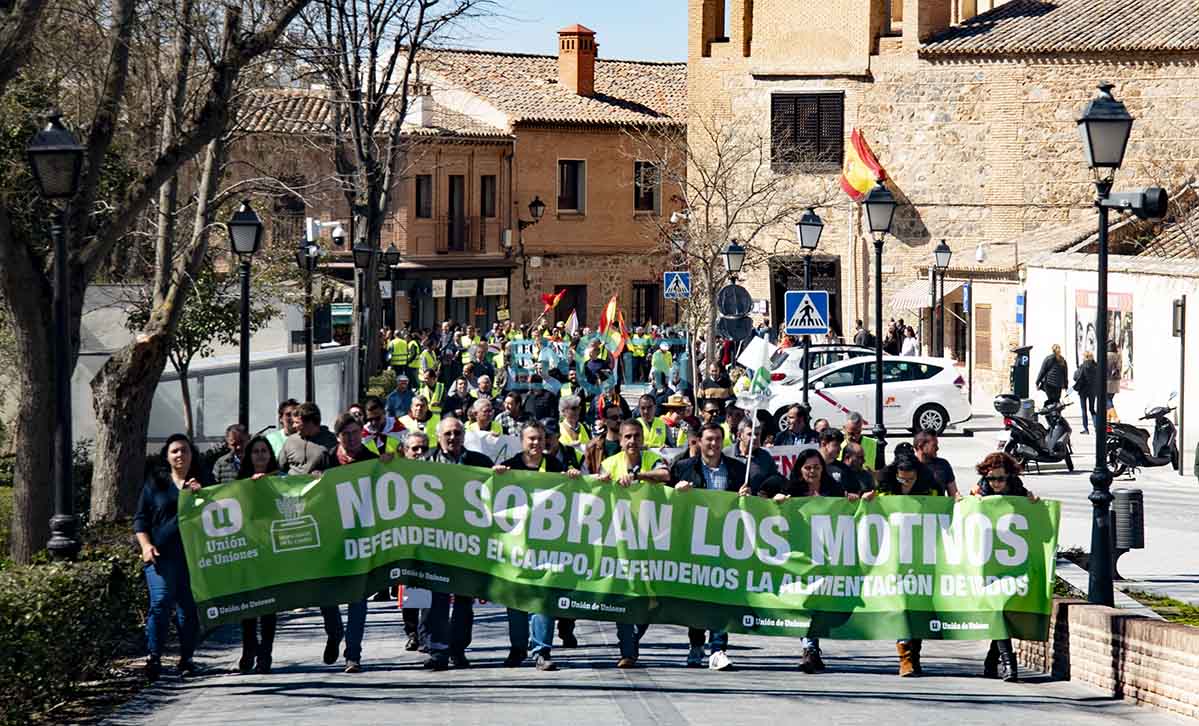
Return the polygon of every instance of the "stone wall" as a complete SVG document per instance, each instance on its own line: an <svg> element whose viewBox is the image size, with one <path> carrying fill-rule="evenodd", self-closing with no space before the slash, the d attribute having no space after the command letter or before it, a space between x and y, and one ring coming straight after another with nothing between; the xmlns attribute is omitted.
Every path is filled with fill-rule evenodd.
<svg viewBox="0 0 1199 726"><path fill-rule="evenodd" d="M529 269L531 286L527 292L523 289L520 270L514 272L511 285L514 320L528 322L533 320L542 312L541 294L560 286L586 285L586 311L579 310L582 325L597 329L604 306L613 295L617 296L628 326L633 326L633 287L635 283L652 283L661 286L663 273L667 268L667 259L664 255L650 254L562 254L541 256L540 267ZM675 321L674 306L659 299L659 317L653 322ZM563 319L571 313L567 307L560 310Z"/></svg>
<svg viewBox="0 0 1199 726"><path fill-rule="evenodd" d="M1129 615L1117 609L1094 605L1080 600L1055 599L1048 642L1014 641L1023 668L1049 673L1056 679L1079 681L1090 685L1113 697L1182 716L1199 719L1199 628Z"/></svg>

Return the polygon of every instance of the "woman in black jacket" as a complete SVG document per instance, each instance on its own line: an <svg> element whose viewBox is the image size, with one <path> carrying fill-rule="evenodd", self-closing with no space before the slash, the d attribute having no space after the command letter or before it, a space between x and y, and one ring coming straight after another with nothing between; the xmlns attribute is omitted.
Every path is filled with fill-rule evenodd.
<svg viewBox="0 0 1199 726"><path fill-rule="evenodd" d="M1043 362L1036 380L1036 387L1044 391L1047 398L1047 403L1056 403L1060 400L1061 392L1066 386L1067 380L1067 365L1059 345L1055 344L1052 347L1052 352Z"/></svg>
<svg viewBox="0 0 1199 726"><path fill-rule="evenodd" d="M178 671L181 677L193 675L196 669L193 657L199 634L198 612L191 592L187 566L177 519L179 497L184 490L194 493L211 480L202 470L197 450L185 434L174 434L168 438L160 453L167 468L154 471L144 484L133 523L134 532L141 550L150 603L146 626L148 656L146 674L150 681L156 680L161 675L161 660L172 610L176 618L180 642L180 656Z"/></svg>
<svg viewBox="0 0 1199 726"><path fill-rule="evenodd" d="M273 645L277 624L277 617L274 613L241 620L242 646L242 654L238 666L240 674L249 674L255 671L260 674L269 674L271 670ZM238 480L251 479L256 480L266 476L276 475L280 473L279 463L267 438L263 436L255 436L246 447L246 454L242 460ZM261 639L259 639L259 625L261 625Z"/></svg>

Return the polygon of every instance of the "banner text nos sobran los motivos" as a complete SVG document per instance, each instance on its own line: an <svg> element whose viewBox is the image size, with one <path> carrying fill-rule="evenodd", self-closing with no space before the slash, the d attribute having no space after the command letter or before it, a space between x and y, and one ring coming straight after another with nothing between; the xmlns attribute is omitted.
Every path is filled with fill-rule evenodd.
<svg viewBox="0 0 1199 726"><path fill-rule="evenodd" d="M763 498L642 483L626 488L607 482L534 472L507 472L405 460L339 466L320 477L269 477L211 487L181 498L180 521L194 594L205 626L277 611L355 601L396 583L478 597L519 609L584 619L673 624L753 633L855 639L1048 637L1059 503L1019 498L882 497L869 502L817 497L777 503Z"/></svg>

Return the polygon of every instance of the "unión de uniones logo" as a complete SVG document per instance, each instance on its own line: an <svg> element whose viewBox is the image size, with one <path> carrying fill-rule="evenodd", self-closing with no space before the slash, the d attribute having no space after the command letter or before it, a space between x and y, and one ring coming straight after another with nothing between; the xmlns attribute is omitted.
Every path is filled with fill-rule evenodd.
<svg viewBox="0 0 1199 726"><path fill-rule="evenodd" d="M570 609L570 601L569 597L560 597L558 600L558 607L562 609Z"/></svg>
<svg viewBox="0 0 1199 726"><path fill-rule="evenodd" d="M756 623L755 616L751 614L743 615L742 623L744 627L753 627Z"/></svg>
<svg viewBox="0 0 1199 726"><path fill-rule="evenodd" d="M942 628L942 624L940 620L936 619L929 620L929 628L930 632L940 632Z"/></svg>
<svg viewBox="0 0 1199 726"><path fill-rule="evenodd" d="M203 508L201 518L204 531L210 537L227 537L240 531L243 525L243 515L240 503L236 499L213 500Z"/></svg>

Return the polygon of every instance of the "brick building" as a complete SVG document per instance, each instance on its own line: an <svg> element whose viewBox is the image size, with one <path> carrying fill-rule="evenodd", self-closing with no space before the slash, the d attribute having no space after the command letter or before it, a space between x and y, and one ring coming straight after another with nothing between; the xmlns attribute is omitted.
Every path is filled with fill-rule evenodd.
<svg viewBox="0 0 1199 726"><path fill-rule="evenodd" d="M603 304L615 293L629 323L662 320L663 212L668 219L676 192L645 160L659 157L644 150L662 134L682 132L686 91L686 64L600 59L594 32L578 24L560 31L558 56L464 50L423 51L405 130L408 145L381 245L396 244L404 260L394 271L396 281L395 320L429 328L445 318L484 326L510 315L514 321L533 321L541 312L540 294L567 289L556 313L561 320L577 309L582 325L597 325ZM271 139L289 135L296 167L310 167L309 178L333 178L331 158L295 142L302 137L320 137L331 113L324 93L318 90L278 91L279 100L247 125L254 132L252 153L267 153ZM345 203L331 181L309 197L308 215L331 219L346 219ZM533 225L529 205L536 198L546 206L543 217ZM349 277L351 264L347 256L326 266Z"/></svg>
<svg viewBox="0 0 1199 726"><path fill-rule="evenodd" d="M689 0L688 91L691 114L749 120L773 138L773 152L799 147L819 151L816 162L776 168L801 196L837 177L851 129L861 129L890 177L889 183L901 204L882 261L883 301L891 316L923 321L927 345L931 326L928 270L934 246L943 238L955 252L946 290L949 310L963 306L964 283L972 279L973 315L947 316L946 353L963 358L971 350L982 391L1005 385L1008 348L1024 334L1015 321L1015 298L1025 287L1024 261L1031 255L1063 247L1080 238L1094 219L1091 184L1073 120L1101 80L1111 80L1137 121L1117 189L1156 183L1168 186L1192 173L1199 155L1199 18L1192 2L1131 3L1120 0L1012 0L1006 3L962 0L831 0L817 5L799 0ZM846 329L873 309L873 249L857 207L845 197L820 210L826 224L819 255L828 273L815 281L832 293L838 310L832 315ZM782 291L800 286L781 258L749 273L748 285L755 298L770 300L772 322L779 323ZM1036 299L1053 291L1030 290L1028 316L1036 315Z"/></svg>

